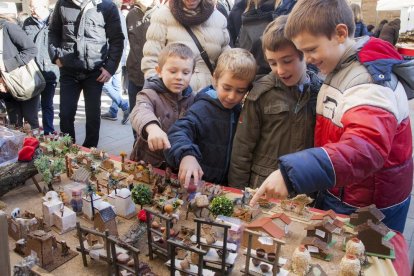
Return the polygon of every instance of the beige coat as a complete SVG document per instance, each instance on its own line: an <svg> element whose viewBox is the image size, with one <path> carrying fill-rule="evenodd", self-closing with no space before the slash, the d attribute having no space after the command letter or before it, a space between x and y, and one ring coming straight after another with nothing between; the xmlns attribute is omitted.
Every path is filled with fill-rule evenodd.
<svg viewBox="0 0 414 276"><path fill-rule="evenodd" d="M211 84L211 73L203 60L197 47L191 37L185 29L173 16L169 7L165 5L155 12L151 18L151 23L147 31L146 38L147 40L144 46L143 51L144 56L141 62L141 68L144 73L146 78L155 74L155 68L158 62L158 55L162 48L171 43L182 43L190 47L196 55L196 63L195 72L192 77L190 85L194 91L198 91L203 88ZM227 23L226 19L218 10L214 10L211 16L203 23L192 28L194 33L207 53L214 67L220 54L229 47L229 35L227 29Z"/></svg>

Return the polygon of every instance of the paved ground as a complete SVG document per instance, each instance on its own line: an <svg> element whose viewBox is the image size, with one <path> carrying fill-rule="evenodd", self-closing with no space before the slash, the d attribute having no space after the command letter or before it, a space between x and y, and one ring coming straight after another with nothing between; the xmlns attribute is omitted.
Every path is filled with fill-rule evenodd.
<svg viewBox="0 0 414 276"><path fill-rule="evenodd" d="M133 140L132 129L129 122L125 125L121 124L122 115L123 115L122 111L119 111L117 121L101 120L100 141L98 147L104 149L111 154L118 155L121 151L125 151L128 153L132 150ZM411 194L411 202L405 229L404 235L409 247L410 262L413 266L414 256L414 188ZM85 136L85 118L83 97L82 99L81 97L75 123L77 140L78 144L82 144ZM112 101L106 95L102 95L102 108L103 112L106 112ZM59 95L56 95L54 99L55 105L55 119L54 123L57 129L59 128L58 123L58 111ZM414 99L410 103L410 113L412 128L414 131Z"/></svg>

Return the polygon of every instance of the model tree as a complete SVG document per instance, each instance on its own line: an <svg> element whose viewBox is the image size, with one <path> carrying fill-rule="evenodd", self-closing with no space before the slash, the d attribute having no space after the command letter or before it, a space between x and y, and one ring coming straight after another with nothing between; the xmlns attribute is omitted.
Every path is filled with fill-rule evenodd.
<svg viewBox="0 0 414 276"><path fill-rule="evenodd" d="M84 189L85 195L90 197L91 206L92 214L92 219L94 216L94 210L93 199L93 195L96 194L96 190L95 186L93 186L91 182L88 179L86 188Z"/></svg>
<svg viewBox="0 0 414 276"><path fill-rule="evenodd" d="M38 171L42 176L44 181L48 186L49 190L53 190L52 183L53 179L65 170L65 163L63 159L64 158L58 158L54 160L50 160L48 156L43 155L41 156L35 160L34 164Z"/></svg>
<svg viewBox="0 0 414 276"><path fill-rule="evenodd" d="M114 189L115 193L116 196L117 193L117 188L120 181L119 180L117 177L115 177L113 173L110 173L108 179L108 185L110 189Z"/></svg>
<svg viewBox="0 0 414 276"><path fill-rule="evenodd" d="M132 200L133 200L135 204L139 204L141 207L142 210L143 205L150 204L152 200L152 193L150 187L144 184L140 184L135 186L134 187L132 190Z"/></svg>
<svg viewBox="0 0 414 276"><path fill-rule="evenodd" d="M72 141L72 137L67 134L63 136L60 140L63 145L68 148L70 148L71 147L73 143Z"/></svg>
<svg viewBox="0 0 414 276"><path fill-rule="evenodd" d="M229 199L224 196L218 196L220 197L215 197L212 201L209 208L213 215L217 217L218 215L231 216L233 213L234 206L233 205L233 201Z"/></svg>

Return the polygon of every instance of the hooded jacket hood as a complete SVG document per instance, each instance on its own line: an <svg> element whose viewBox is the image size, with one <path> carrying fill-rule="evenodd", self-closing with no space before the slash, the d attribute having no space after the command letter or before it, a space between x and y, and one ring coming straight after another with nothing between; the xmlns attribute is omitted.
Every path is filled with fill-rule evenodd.
<svg viewBox="0 0 414 276"><path fill-rule="evenodd" d="M222 104L218 98L217 92L212 85L210 85L201 90L196 96L194 102L201 101L207 101L217 106L218 107L223 110L228 110L230 109L225 108ZM241 104L239 104L234 107L230 110L237 111L241 111Z"/></svg>

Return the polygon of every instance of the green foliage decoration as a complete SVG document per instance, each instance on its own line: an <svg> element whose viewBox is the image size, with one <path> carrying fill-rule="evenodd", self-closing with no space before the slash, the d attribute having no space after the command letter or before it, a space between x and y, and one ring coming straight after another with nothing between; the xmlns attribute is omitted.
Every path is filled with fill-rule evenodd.
<svg viewBox="0 0 414 276"><path fill-rule="evenodd" d="M142 206L148 204L150 204L152 200L152 192L149 186L148 186L144 184L139 184L133 187L131 194L132 194L132 199L136 205L137 204L138 204Z"/></svg>
<svg viewBox="0 0 414 276"><path fill-rule="evenodd" d="M215 197L212 201L209 207L211 212L214 216L222 215L227 216L232 216L234 207L233 204L232 200L229 199L224 196L218 196L220 197Z"/></svg>

